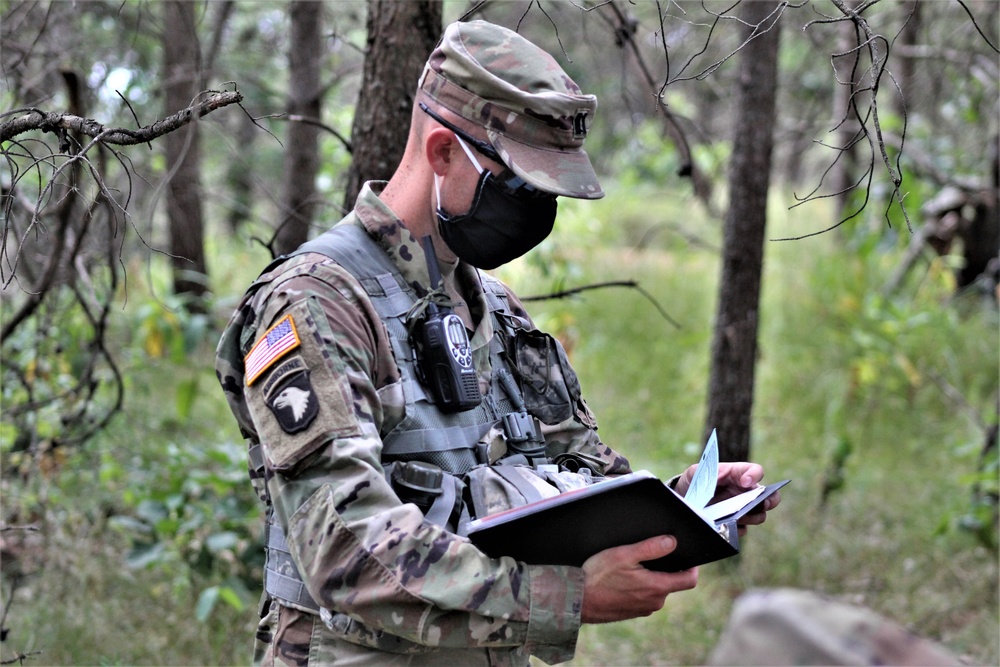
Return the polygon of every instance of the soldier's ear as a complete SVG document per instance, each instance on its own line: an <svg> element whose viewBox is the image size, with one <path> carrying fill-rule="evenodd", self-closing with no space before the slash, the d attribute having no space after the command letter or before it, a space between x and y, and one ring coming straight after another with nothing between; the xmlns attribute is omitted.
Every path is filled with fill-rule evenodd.
<svg viewBox="0 0 1000 667"><path fill-rule="evenodd" d="M424 139L425 156L433 172L441 176L446 174L454 162L454 151L459 150L454 133L444 127L437 127L427 132Z"/></svg>

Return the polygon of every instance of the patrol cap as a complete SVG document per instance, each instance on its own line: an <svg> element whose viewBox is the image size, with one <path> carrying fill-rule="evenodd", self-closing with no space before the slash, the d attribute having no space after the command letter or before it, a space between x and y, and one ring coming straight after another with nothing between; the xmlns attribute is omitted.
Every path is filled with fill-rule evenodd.
<svg viewBox="0 0 1000 667"><path fill-rule="evenodd" d="M588 126L597 106L596 96L584 94L551 55L511 30L482 20L453 23L446 28L439 43L428 59L417 87L442 107L487 130L489 140L508 167L532 186L547 192L573 198L596 199L605 195L583 146Z"/></svg>

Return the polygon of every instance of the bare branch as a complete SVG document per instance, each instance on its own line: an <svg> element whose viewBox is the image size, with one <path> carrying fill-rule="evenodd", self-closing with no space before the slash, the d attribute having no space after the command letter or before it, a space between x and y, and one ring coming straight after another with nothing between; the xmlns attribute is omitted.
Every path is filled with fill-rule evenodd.
<svg viewBox="0 0 1000 667"><path fill-rule="evenodd" d="M995 52L1000 53L1000 49L995 45L990 40L983 32L974 16L963 0L958 0L958 4L963 8L971 20L975 28L979 34L991 49Z"/></svg>
<svg viewBox="0 0 1000 667"><path fill-rule="evenodd" d="M635 22L626 17L617 4L612 2L607 5L612 10L617 21L615 28L616 41L622 49L628 46L650 90L654 92L656 109L661 112L668 128L668 133L674 141L681 158L681 165L678 170L680 176L689 176L696 180L695 167L689 143L684 132L673 113L661 102L666 80L658 89L657 84L639 49L634 37L637 27ZM669 79L669 57L667 57L667 70ZM664 54L668 53L664 43Z"/></svg>
<svg viewBox="0 0 1000 667"><path fill-rule="evenodd" d="M98 140L104 143L124 146L145 143L171 132L220 108L242 102L243 96L237 90L228 92L209 92L206 99L179 112L138 130L131 130L123 128L106 128L95 120L83 118L67 113L47 112L37 109L29 109L21 116L0 125L0 142L4 142L26 132L37 130L56 133L60 135L68 131L74 131Z"/></svg>
<svg viewBox="0 0 1000 667"><path fill-rule="evenodd" d="M11 658L0 660L0 665L8 665L17 663L23 665L25 660L30 659L31 657L43 654L42 650L37 650L26 653L18 653Z"/></svg>
<svg viewBox="0 0 1000 667"><path fill-rule="evenodd" d="M5 411L16 425L34 439L32 414L43 409L58 411L62 430L50 438L61 446L80 444L105 427L124 405L124 379L106 337L114 302L125 274L121 253L125 239L121 223L128 224L134 170L128 157L114 147L148 143L227 105L242 105L240 92L206 91L197 95L186 109L136 130L107 127L77 112L51 113L34 107L0 114L0 136L7 173L0 203L3 224L0 275L4 289L15 280L25 295L4 319L0 334L6 353L0 359L6 377L20 384L22 399ZM75 345L82 353L71 380L47 384L30 378L22 366L25 355L8 353L7 343L29 321L42 332L51 329L56 318L73 317L84 326L74 329ZM36 348L35 356L49 354L46 345L58 353L59 341L20 336L18 342ZM119 164L127 186L121 191L105 182L111 157ZM27 132L55 133L59 146L58 152L41 139L20 137Z"/></svg>
<svg viewBox="0 0 1000 667"><path fill-rule="evenodd" d="M667 313L655 298L635 281L631 280L613 281L591 284L548 294L525 297L520 300L526 302L568 298L590 290L612 287L624 287L634 289L639 292L642 296L652 303L662 317L677 329L682 329L681 325Z"/></svg>
<svg viewBox="0 0 1000 667"><path fill-rule="evenodd" d="M272 117L277 120L285 120L291 122L298 122L318 127L328 132L338 139L349 154L353 152L352 145L350 141L334 128L321 122L317 119L295 114L289 115L276 115Z"/></svg>
<svg viewBox="0 0 1000 667"><path fill-rule="evenodd" d="M897 204L911 234L914 230L904 201L906 195L902 189L903 178L900 164L908 121L899 86L887 65L893 41L874 31L863 13L876 4L877 0L870 0L852 9L845 0L830 0L840 12L841 16L829 16L808 22L803 30L816 25L849 22L854 26L855 44L852 48L831 54L830 60L836 83L850 88L849 101L845 112L830 132L836 131L852 120L857 124L857 131L841 146L826 146L836 151L836 156L824 171L819 184L805 197L795 196L798 201L792 208L806 202L829 197L838 197L858 187L863 179L867 181L864 203L837 223L818 232L772 240L798 240L831 231L860 214L867 207L875 168L875 155L879 157L892 186L884 216L890 226L889 212ZM863 139L867 142L870 157L868 169L858 181L833 193L818 195L823 181L843 156ZM896 138L898 142L895 159L890 156L879 113L879 95L883 81L886 76L899 96L903 130ZM851 67L850 76L842 79L837 68L837 60L850 59ZM862 56L866 57L867 66L862 65Z"/></svg>

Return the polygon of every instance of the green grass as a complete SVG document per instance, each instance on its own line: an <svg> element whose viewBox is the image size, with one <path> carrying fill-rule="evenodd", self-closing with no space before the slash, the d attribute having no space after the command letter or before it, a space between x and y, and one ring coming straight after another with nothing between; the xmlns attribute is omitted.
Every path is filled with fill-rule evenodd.
<svg viewBox="0 0 1000 667"><path fill-rule="evenodd" d="M998 387L997 313L972 299L952 300L947 273L939 264L916 276L899 299L885 301L876 295L900 254L861 246L840 234L807 241L768 244L752 444L753 458L766 466L769 479L792 478L777 512L747 537L739 558L702 567L698 589L669 597L665 610L642 620L584 628L574 665L701 664L719 637L734 599L749 588L786 586L810 589L872 608L978 664L1000 663L997 552L956 526L971 504L968 474L976 469L981 437L975 418L988 419ZM212 265L225 280L216 289L220 305L204 333L189 339L179 356L150 359L142 350L151 333L134 323L147 299L136 273L115 334L130 379L126 410L105 433L46 473L20 477L15 456L3 445L3 519L9 524L37 524L37 534L4 533L4 596L8 634L0 658L41 650L25 664L246 664L250 658L257 570L239 561L259 536L249 485L242 482L242 464L229 457L240 440L210 369L218 327L263 258L215 235ZM705 409L709 346L717 283L719 232L688 203L651 201L645 209L608 199L588 207L564 206L557 235L534 258L504 269L501 275L525 295L604 280L635 279L682 327L674 328L637 291L618 288L590 291L576 298L528 304L535 318L565 340L605 441L627 454L635 467L670 476L698 458ZM143 516L144 499L172 508L156 527L169 548L144 569L127 565L136 537L118 518ZM240 595L243 609L219 603L203 622L195 617L201 591L224 582ZM206 549L222 525L237 537L223 549ZM778 209L771 234L783 235L796 221ZM840 474L840 485L821 503L822 489ZM659 231L645 219L684 221ZM183 321L162 335L182 336ZM957 404L949 387L965 396Z"/></svg>

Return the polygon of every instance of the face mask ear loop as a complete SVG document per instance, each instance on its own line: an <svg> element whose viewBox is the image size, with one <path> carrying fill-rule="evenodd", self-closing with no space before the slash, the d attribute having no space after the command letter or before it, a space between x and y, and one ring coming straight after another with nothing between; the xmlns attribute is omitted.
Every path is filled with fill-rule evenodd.
<svg viewBox="0 0 1000 667"><path fill-rule="evenodd" d="M455 137L477 171L480 175L484 172L484 168L480 164L470 149L460 137L456 133ZM440 210L440 176L436 173L434 173L434 182L438 209Z"/></svg>
<svg viewBox="0 0 1000 667"><path fill-rule="evenodd" d="M475 167L480 175L483 173L484 169L480 164L474 155L471 150L461 138L456 134L455 137L472 163Z"/></svg>

